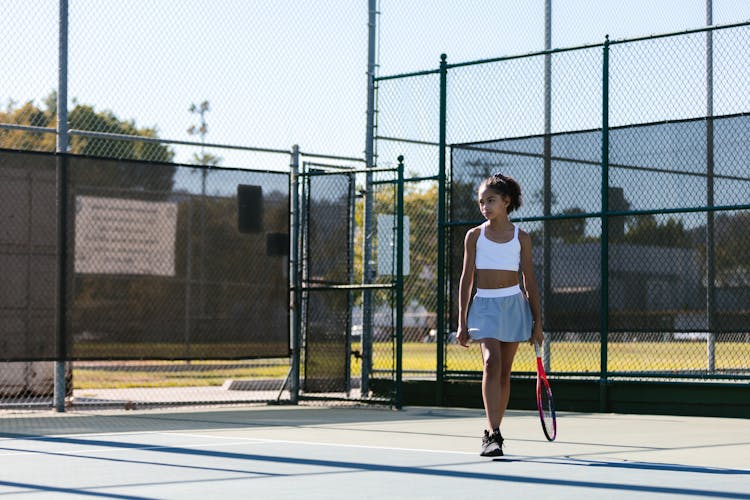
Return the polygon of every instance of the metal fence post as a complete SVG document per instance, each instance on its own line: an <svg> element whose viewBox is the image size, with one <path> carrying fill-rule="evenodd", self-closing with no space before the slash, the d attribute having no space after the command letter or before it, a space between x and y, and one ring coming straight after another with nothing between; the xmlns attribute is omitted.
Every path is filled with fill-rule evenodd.
<svg viewBox="0 0 750 500"><path fill-rule="evenodd" d="M374 119L375 99L374 92L375 84L377 33L377 0L368 0L368 64L367 77L368 81L367 96L367 112L365 158L367 168L374 168L375 164L374 145L374 131L375 123ZM372 240L374 224L374 195L372 183L372 173L367 172L365 182L365 195L363 219L363 284L367 285L373 283ZM363 297L362 312L362 356L361 379L361 393L364 398L369 392L369 379L371 371L372 361L372 291L366 288L362 292Z"/></svg>
<svg viewBox="0 0 750 500"><path fill-rule="evenodd" d="M551 187L551 81L551 55L548 51L544 56L544 165L543 198L543 213L545 220L543 224L543 291L542 296L543 318L549 317L550 303L552 299L551 258L552 252L551 231L551 222L545 218L551 215L551 202L552 198ZM545 51L551 50L551 0L545 0ZM545 336L542 347L543 365L546 371L550 372L550 336Z"/></svg>
<svg viewBox="0 0 750 500"><path fill-rule="evenodd" d="M396 240L396 316L395 320L396 336L396 378L395 405L397 409L401 409L403 402L403 322L404 294L404 227L404 171L403 156L398 156L397 185L397 197L396 201L397 205L396 225L397 229Z"/></svg>
<svg viewBox="0 0 750 500"><path fill-rule="evenodd" d="M190 355L190 341L192 325L191 311L192 297L192 269L193 265L192 246L192 230L193 208L193 195L188 192L187 198L186 245L186 261L185 284L185 290L184 301L185 305L184 312L184 327L183 338L184 348L183 352L186 359L189 363Z"/></svg>
<svg viewBox="0 0 750 500"><path fill-rule="evenodd" d="M609 234L608 214L609 206L608 194L609 176L609 112L608 108L609 88L609 36L606 35L603 50L602 109L601 193L601 234L600 257L600 319L601 341L600 354L600 411L606 411L607 406L608 348L609 309L608 294L608 276L609 264L608 260Z"/></svg>
<svg viewBox="0 0 750 500"><path fill-rule="evenodd" d="M447 54L441 54L440 70L439 131L438 199L437 216L438 231L437 236L437 282L438 298L436 310L437 344L436 389L436 404L442 404L443 396L443 390L445 355L445 337L446 333L445 308L446 293L445 286L445 237L444 232L447 227L445 223L446 187L446 157L447 77Z"/></svg>
<svg viewBox="0 0 750 500"><path fill-rule="evenodd" d="M291 252L291 272L290 279L292 288L291 321L291 338L292 364L290 372L290 399L293 404L297 404L299 400L301 349L301 325L302 267L300 261L300 243L299 190L299 162L300 154L298 145L293 145L291 153L290 165L291 173L290 199L292 221L290 238Z"/></svg>
<svg viewBox="0 0 750 500"><path fill-rule="evenodd" d="M348 286L355 286L355 243L357 226L356 219L356 174L350 174L349 178L348 201L348 223L349 227L348 236L348 253L347 258L348 262L347 279ZM351 373L352 363L351 359L352 347L353 310L355 302L355 293L352 288L348 294L346 348L347 355L345 364L346 382L346 391L347 397L351 394L352 384Z"/></svg>
<svg viewBox="0 0 750 500"><path fill-rule="evenodd" d="M59 54L57 110L57 138L56 142L57 162L57 182L58 232L57 237L59 252L57 283L57 357L55 364L54 389L54 405L57 412L65 412L65 398L67 390L66 377L67 343L67 308L68 304L67 289L68 254L67 249L68 206L67 173L68 130L67 117L67 77L68 55L68 0L59 0Z"/></svg>
<svg viewBox="0 0 750 500"><path fill-rule="evenodd" d="M706 256L707 278L706 296L707 308L707 372L714 372L716 359L715 346L716 337L715 330L716 297L715 284L715 238L714 213L712 209L714 205L714 138L713 115L713 31L706 31L706 85L707 91L706 100L706 165L707 173L706 180L707 198L706 203L708 208L706 216ZM709 27L712 23L712 0L706 0L706 23Z"/></svg>

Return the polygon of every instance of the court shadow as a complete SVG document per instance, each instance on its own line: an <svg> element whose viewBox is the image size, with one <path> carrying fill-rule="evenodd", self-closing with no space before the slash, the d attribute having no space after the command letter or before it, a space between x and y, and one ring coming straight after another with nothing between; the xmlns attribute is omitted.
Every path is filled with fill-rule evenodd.
<svg viewBox="0 0 750 500"><path fill-rule="evenodd" d="M661 471L682 472L697 474L742 475L750 476L750 470L721 468L717 467L692 466L688 465L663 463L620 460L596 460L580 459L569 457L554 459L538 459L506 457L500 457L493 460L499 462L541 463L567 466L588 467Z"/></svg>
<svg viewBox="0 0 750 500"><path fill-rule="evenodd" d="M213 410L141 410L103 414L95 412L83 412L48 415L25 415L21 417L0 418L0 432L35 435L92 434L107 432L171 431L186 430L205 430L225 428L282 427L309 427L320 425L379 422L393 422L426 418L431 419L454 418L482 418L481 410L411 408L398 411L383 407L334 407L296 406L263 406Z"/></svg>
<svg viewBox="0 0 750 500"><path fill-rule="evenodd" d="M0 480L0 486L11 488L15 488L29 491L23 491L20 493L40 493L52 495L75 495L93 497L118 499L129 500L151 500L148 497L100 492L73 488L55 487L55 486Z"/></svg>
<svg viewBox="0 0 750 500"><path fill-rule="evenodd" d="M64 458L78 460L103 460L123 462L132 462L129 458L114 458L93 454L65 453L33 450L12 444L14 440L33 440L61 445L84 446L88 449L97 447L115 450L131 450L135 453L159 453L159 461L138 460L133 463L167 467L185 467L185 464L174 464L164 460L164 455L189 456L197 459L214 458L234 461L234 471L253 475L252 479L260 479L269 475L291 477L327 474L345 474L355 472L367 472L471 480L494 481L500 483L515 483L589 489L593 491L624 491L636 493L663 494L712 498L750 499L749 494L730 491L708 490L685 487L645 485L632 483L566 479L541 475L520 475L516 473L476 472L467 469L444 468L446 464L422 466L390 465L386 463L371 463L355 461L314 458L299 456L285 456L268 454L220 451L213 449L184 447L180 446L161 446L148 443L121 442L77 437L25 436L2 433L0 436L10 440L3 449L19 452L60 455ZM690 473L750 474L750 471L669 465L664 468L657 464L602 462L557 459L538 462L551 464L602 467L617 467L623 465L657 471L669 470ZM530 459L507 457L497 461L518 461L535 462ZM277 469L281 465L290 466L290 472ZM274 467L275 472L271 474L260 469ZM314 468L309 471L300 470L298 466L308 466ZM238 465L244 463L253 464L248 468ZM201 468L214 469L210 466Z"/></svg>

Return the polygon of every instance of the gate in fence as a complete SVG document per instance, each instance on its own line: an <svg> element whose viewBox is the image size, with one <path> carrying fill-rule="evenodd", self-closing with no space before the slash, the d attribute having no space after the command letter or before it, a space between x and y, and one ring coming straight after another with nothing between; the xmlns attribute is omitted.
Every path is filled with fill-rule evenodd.
<svg viewBox="0 0 750 500"><path fill-rule="evenodd" d="M294 302L302 304L293 324L294 345L301 345L299 365L299 399L362 401L400 405L399 379L401 316L403 297L401 243L403 239L403 168L352 170L306 162L298 176L300 202L292 220L299 230L293 261L300 263L295 271ZM372 196L377 230L372 234L365 234L362 223L365 195ZM371 244L377 265L377 275L363 278L365 271L359 249ZM371 328L363 328L363 310L370 306L373 319ZM356 187L369 186L369 194Z"/></svg>

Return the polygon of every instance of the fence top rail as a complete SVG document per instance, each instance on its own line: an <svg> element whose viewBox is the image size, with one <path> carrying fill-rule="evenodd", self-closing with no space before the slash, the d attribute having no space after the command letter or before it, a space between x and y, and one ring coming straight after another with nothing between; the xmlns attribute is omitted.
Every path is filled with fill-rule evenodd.
<svg viewBox="0 0 750 500"><path fill-rule="evenodd" d="M407 78L422 76L434 75L440 73L440 69L434 69L432 70L426 70L407 73L398 74L374 77L373 80L374 82L389 80Z"/></svg>
<svg viewBox="0 0 750 500"><path fill-rule="evenodd" d="M340 161L362 163L366 163L366 160L362 158L331 155L322 154L300 151L300 156L307 158L315 158L319 159ZM335 165L331 167L336 168Z"/></svg>
<svg viewBox="0 0 750 500"><path fill-rule="evenodd" d="M351 166L337 165L323 163L303 161L305 167L334 169L343 172L348 172L355 168Z"/></svg>
<svg viewBox="0 0 750 500"><path fill-rule="evenodd" d="M144 159L122 158L115 158L103 156L96 156L67 152L44 151L34 150L24 150L8 148L0 148L0 153L5 153L69 158L78 159L82 159L99 160L107 162L115 161L121 163L144 164L160 166L186 168L187 169L200 169L204 168L213 171L232 171L248 173L258 173L280 175L288 175L288 172L284 170L278 170L219 165L213 166L207 166L177 162L167 162ZM98 188L110 191L116 190L116 188ZM188 195L191 193L174 192L175 195L184 194ZM151 191L146 190L142 190L138 193L148 193Z"/></svg>
<svg viewBox="0 0 750 500"><path fill-rule="evenodd" d="M381 172L393 173L398 171L397 167L362 168L358 169L343 169L339 167L322 165L316 165L321 166L330 167L334 170L326 171L314 171L300 172L299 176L316 176L335 175L352 174L375 173L383 173Z"/></svg>
<svg viewBox="0 0 750 500"><path fill-rule="evenodd" d="M0 129L19 130L32 132L43 133L56 133L56 129L49 127L43 127L27 125L22 125L10 123L0 123Z"/></svg>
<svg viewBox="0 0 750 500"><path fill-rule="evenodd" d="M412 139L405 138L401 138L386 136L376 135L375 139L379 141L386 141L404 143L409 144L429 146L440 146L439 142L428 141Z"/></svg>
<svg viewBox="0 0 750 500"><path fill-rule="evenodd" d="M750 20L741 22L719 25L715 25L674 32L655 34L625 39L609 40L605 42L545 50L513 55L454 63L445 65L447 69L506 61L510 60L540 56L596 48L601 48L608 44L609 46L656 39L673 37L697 33L718 31L728 29L750 26ZM429 70L375 77L373 81L379 81L413 77L439 73L439 69Z"/></svg>
<svg viewBox="0 0 750 500"><path fill-rule="evenodd" d="M396 283L375 283L373 284L356 284L310 285L304 285L301 287L291 287L290 290L317 291L325 291L348 290L356 291L357 290L391 289L396 289Z"/></svg>
<svg viewBox="0 0 750 500"><path fill-rule="evenodd" d="M709 26L674 32L664 33L626 39L614 40L609 41L609 45L622 44L626 43L665 38L698 33L718 31L728 29L750 26L750 19L742 22Z"/></svg>
<svg viewBox="0 0 750 500"><path fill-rule="evenodd" d="M253 152L292 155L292 150L235 145L222 143L209 143L134 135L92 131L88 130L70 129L69 134L83 137L125 141L131 141L158 144L169 144L206 147L222 149L229 149ZM56 128L14 124L10 123L0 123L0 129L18 130L41 133L58 133ZM300 151L300 156L304 157L362 163L367 162L362 158L322 154L304 151Z"/></svg>
<svg viewBox="0 0 750 500"><path fill-rule="evenodd" d="M290 155L292 150L287 150L268 148L264 148L216 143L203 143L194 141L190 141L149 137L125 134L121 134L91 131L75 129L72 129L67 132L72 135L76 135L84 137L108 139L115 140L144 142L151 143L199 146L214 148L227 149Z"/></svg>

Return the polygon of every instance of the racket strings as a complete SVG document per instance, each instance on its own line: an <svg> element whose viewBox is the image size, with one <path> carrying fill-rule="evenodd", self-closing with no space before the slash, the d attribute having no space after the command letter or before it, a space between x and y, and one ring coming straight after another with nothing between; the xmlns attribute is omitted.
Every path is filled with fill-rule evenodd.
<svg viewBox="0 0 750 500"><path fill-rule="evenodd" d="M542 423L544 432L548 439L549 440L554 440L556 433L556 426L554 404L553 400L546 390L542 390L540 412L542 419Z"/></svg>

